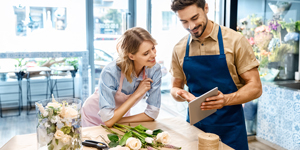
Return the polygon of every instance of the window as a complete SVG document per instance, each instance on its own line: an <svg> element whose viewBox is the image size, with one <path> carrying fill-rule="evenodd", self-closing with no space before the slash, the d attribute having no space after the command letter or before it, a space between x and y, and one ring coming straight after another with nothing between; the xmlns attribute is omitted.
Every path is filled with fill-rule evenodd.
<svg viewBox="0 0 300 150"><path fill-rule="evenodd" d="M24 0L22 1L13 0L9 1L0 1L0 18L2 18L2 22L0 26L0 51L16 51L20 52L27 51L67 51L86 50L85 4L85 1L77 0L67 0L63 1L55 0L47 0L43 1L33 0Z"/></svg>

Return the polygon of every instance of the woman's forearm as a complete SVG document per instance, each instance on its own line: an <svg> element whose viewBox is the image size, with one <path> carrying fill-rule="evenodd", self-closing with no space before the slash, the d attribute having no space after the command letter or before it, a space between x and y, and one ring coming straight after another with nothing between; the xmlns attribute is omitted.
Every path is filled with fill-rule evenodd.
<svg viewBox="0 0 300 150"><path fill-rule="evenodd" d="M105 125L109 127L113 126L113 124L117 122L125 115L128 110L130 110L130 109L140 97L140 94L135 92L135 93L132 94L119 108L115 109L114 114L114 116L109 120L105 122Z"/></svg>
<svg viewBox="0 0 300 150"><path fill-rule="evenodd" d="M144 113L140 113L140 114L135 115L121 118L118 122L119 123L126 123L141 122L153 121L155 120Z"/></svg>

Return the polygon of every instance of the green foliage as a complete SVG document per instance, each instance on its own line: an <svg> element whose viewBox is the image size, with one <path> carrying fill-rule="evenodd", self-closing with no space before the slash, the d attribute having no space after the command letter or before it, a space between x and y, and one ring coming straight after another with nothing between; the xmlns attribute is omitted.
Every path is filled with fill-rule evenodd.
<svg viewBox="0 0 300 150"><path fill-rule="evenodd" d="M141 131L145 131L144 132L147 130L149 130L149 129L141 125L139 125L133 128Z"/></svg>
<svg viewBox="0 0 300 150"><path fill-rule="evenodd" d="M110 148L115 147L119 145L119 142L111 142L108 144Z"/></svg>
<svg viewBox="0 0 300 150"><path fill-rule="evenodd" d="M65 126L61 128L61 131L65 134L70 134L72 129L70 126Z"/></svg>
<svg viewBox="0 0 300 150"><path fill-rule="evenodd" d="M291 19L290 18L290 23L288 23L284 21L280 21L278 22L281 26L282 28L287 30L289 32L295 32L296 27L296 23Z"/></svg>
<svg viewBox="0 0 300 150"><path fill-rule="evenodd" d="M70 146L71 145L65 145L59 150L67 150Z"/></svg>
<svg viewBox="0 0 300 150"><path fill-rule="evenodd" d="M296 24L296 28L300 33L300 20L299 20L294 24Z"/></svg>
<svg viewBox="0 0 300 150"><path fill-rule="evenodd" d="M14 66L17 67L21 67L25 65L26 63L27 62L23 62L24 58L16 58L16 59L18 62L18 64Z"/></svg>
<svg viewBox="0 0 300 150"><path fill-rule="evenodd" d="M56 145L58 145L59 141L60 140L56 139L55 140Z"/></svg>
<svg viewBox="0 0 300 150"><path fill-rule="evenodd" d="M119 137L115 134L108 134L107 136L111 142L115 142L119 141Z"/></svg>
<svg viewBox="0 0 300 150"><path fill-rule="evenodd" d="M157 136L156 135L163 132L163 130L159 129L157 129L153 131L153 135Z"/></svg>
<svg viewBox="0 0 300 150"><path fill-rule="evenodd" d="M52 125L45 130L47 130L47 134L54 133L55 133L56 129L56 128L55 124L50 124Z"/></svg>
<svg viewBox="0 0 300 150"><path fill-rule="evenodd" d="M267 56L262 56L260 62L260 66L258 67L263 68L264 68L268 66L269 61Z"/></svg>
<svg viewBox="0 0 300 150"><path fill-rule="evenodd" d="M59 110L59 108L55 108L51 106L47 107L51 109L52 109L53 115L57 116L56 115L58 114Z"/></svg>
<svg viewBox="0 0 300 150"><path fill-rule="evenodd" d="M132 131L128 131L130 132L125 133L121 139L119 143L119 145L123 146L124 145L125 145L128 138L131 137L132 137Z"/></svg>
<svg viewBox="0 0 300 150"><path fill-rule="evenodd" d="M257 17L257 15L255 14L253 14L246 17L249 19L250 19L251 25L261 26L262 24L262 17Z"/></svg>
<svg viewBox="0 0 300 150"><path fill-rule="evenodd" d="M270 59L271 62L275 62L282 61L284 56L284 54L288 53L289 52L293 52L294 48L289 44L284 44L280 45L281 46L275 48L272 53L272 54L269 59Z"/></svg>
<svg viewBox="0 0 300 150"><path fill-rule="evenodd" d="M72 57L74 58L68 58L66 59L66 63L74 67L75 70L78 70L78 66L79 66L78 62L78 58L76 57Z"/></svg>
<svg viewBox="0 0 300 150"><path fill-rule="evenodd" d="M48 150L53 150L54 149L54 145L52 143L49 147L48 145ZM52 142L52 141L51 140L51 142Z"/></svg>

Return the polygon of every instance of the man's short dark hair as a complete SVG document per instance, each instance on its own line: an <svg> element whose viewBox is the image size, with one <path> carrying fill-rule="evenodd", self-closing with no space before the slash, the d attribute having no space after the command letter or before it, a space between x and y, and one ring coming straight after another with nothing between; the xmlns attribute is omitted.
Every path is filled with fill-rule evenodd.
<svg viewBox="0 0 300 150"><path fill-rule="evenodd" d="M172 0L171 9L175 12L176 12L180 10L182 10L188 6L195 4L198 6L196 7L202 8L204 11L204 9L206 2L205 0Z"/></svg>

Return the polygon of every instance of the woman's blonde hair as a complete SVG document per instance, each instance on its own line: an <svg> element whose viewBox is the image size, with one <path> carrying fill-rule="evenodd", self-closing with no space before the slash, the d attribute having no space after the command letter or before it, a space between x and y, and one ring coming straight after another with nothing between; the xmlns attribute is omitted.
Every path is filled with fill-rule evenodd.
<svg viewBox="0 0 300 150"><path fill-rule="evenodd" d="M116 46L119 56L117 60L117 64L120 68L122 73L126 74L125 75L125 76L130 83L132 82L132 77L134 70L134 64L133 60L130 59L128 55L129 53L133 54L133 55L137 53L139 49L139 47L142 43L143 42L148 40L152 42L155 46L157 44L155 39L151 36L149 32L142 28L138 27L134 27L132 28L127 30L118 40L117 46Z"/></svg>

